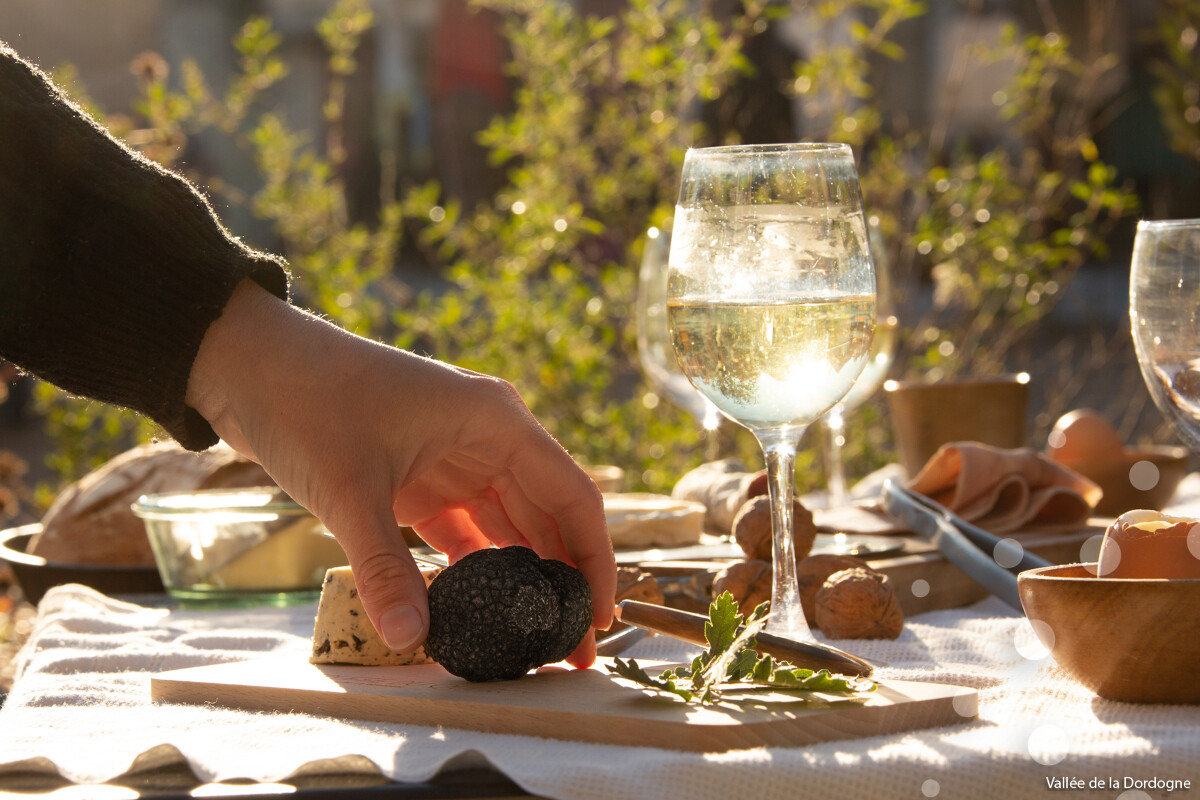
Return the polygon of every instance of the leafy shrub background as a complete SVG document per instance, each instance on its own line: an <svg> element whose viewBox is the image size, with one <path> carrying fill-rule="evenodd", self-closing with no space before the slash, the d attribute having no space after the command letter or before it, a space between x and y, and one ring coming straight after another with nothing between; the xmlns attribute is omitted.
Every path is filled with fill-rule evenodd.
<svg viewBox="0 0 1200 800"><path fill-rule="evenodd" d="M734 14L713 14L682 0L631 0L619 18L583 17L566 4L536 0L481 0L503 16L512 51L513 108L479 135L508 182L492 199L470 209L444 197L436 184L409 186L367 220L349 214L342 138L347 82L356 69L355 53L374 20L364 0L338 0L318 26L332 78L324 107L328 131L321 142L270 108L269 91L289 70L278 54L280 38L266 18L249 19L232 45L239 75L226 87L211 87L194 63L184 63L173 77L159 58L140 57L141 99L129 115L99 117L148 156L172 167L189 135L220 130L253 157L261 182L251 196L239 198L219 175L191 175L212 193L244 202L256 216L270 222L297 278L297 301L354 331L511 380L543 423L583 462L617 464L628 470L630 488L665 491L704 455L700 426L648 388L637 366L633 309L645 230L669 222L685 147L739 141L740 130L720 113L740 82L754 76L747 46L793 10L779 3L743 2ZM846 141L856 148L868 213L878 218L900 287L932 282L932 303L919 318L904 318L896 375L936 377L1011 369L1022 345L1088 259L1102 255L1113 225L1136 209L1135 196L1100 159L1091 127L1105 101L1097 86L1116 59L1090 45L1076 49L1049 19L1043 29L1011 30L994 50L967 53L973 59L1012 59L1017 75L997 106L997 123L1012 133L1009 146L973 151L932 130L912 130L883 114L871 85L872 64L907 58L895 37L897 26L930 10L915 0L826 0L794 3L830 32L811 38L822 45L793 66L786 90L803 101L806 139ZM63 480L76 476L154 429L127 412L75 401L44 385L37 394L56 444L52 460ZM848 460L858 475L891 459L890 436L878 399L851 417ZM441 265L445 288L415 297L391 268L406 247ZM821 485L822 477L815 430L803 444L796 479L802 490ZM720 430L722 453L760 462L753 439L729 423ZM1182 1L1167 8L1162 35L1175 35L1196 6ZM1194 61L1183 60L1172 74L1195 89ZM58 76L86 103L86 90L67 72ZM1177 91L1164 76L1164 94Z"/></svg>

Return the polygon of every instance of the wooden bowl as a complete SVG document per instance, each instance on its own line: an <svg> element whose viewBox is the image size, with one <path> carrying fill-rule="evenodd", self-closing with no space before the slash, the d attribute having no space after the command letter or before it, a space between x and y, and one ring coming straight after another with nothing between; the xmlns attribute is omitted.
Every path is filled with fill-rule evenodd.
<svg viewBox="0 0 1200 800"><path fill-rule="evenodd" d="M1145 446L1125 449L1119 457L1101 461L1084 461L1062 462L1068 467L1097 483L1105 493L1095 509L1098 515L1115 517L1134 509L1161 510L1171 500L1181 480L1188 472L1189 451L1184 447L1161 446ZM1131 468L1143 461L1154 465L1158 472L1158 481L1148 489L1140 489L1134 486L1131 477Z"/></svg>
<svg viewBox="0 0 1200 800"><path fill-rule="evenodd" d="M624 483L625 471L620 467L612 465L587 465L582 467L600 489L602 493L613 493L620 492Z"/></svg>
<svg viewBox="0 0 1200 800"><path fill-rule="evenodd" d="M1057 664L1097 695L1108 699L1140 703L1200 704L1200 681L1195 680L1200 651L1200 579L1116 579L1095 577L1096 564L1074 564L1027 570L1017 577L1021 603L1040 640L1051 652Z"/></svg>

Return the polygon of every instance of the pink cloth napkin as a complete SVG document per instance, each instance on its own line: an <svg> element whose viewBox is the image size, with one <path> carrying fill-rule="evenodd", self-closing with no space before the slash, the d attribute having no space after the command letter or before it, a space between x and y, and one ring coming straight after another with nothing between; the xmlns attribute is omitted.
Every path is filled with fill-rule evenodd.
<svg viewBox="0 0 1200 800"><path fill-rule="evenodd" d="M1103 493L1098 485L1081 475L1049 459L1031 448L1005 450L973 442L957 442L942 446L906 486L912 490L931 498L964 519L992 532L998 533L1032 529L1047 530L1069 530L1078 528L1086 522Z"/></svg>

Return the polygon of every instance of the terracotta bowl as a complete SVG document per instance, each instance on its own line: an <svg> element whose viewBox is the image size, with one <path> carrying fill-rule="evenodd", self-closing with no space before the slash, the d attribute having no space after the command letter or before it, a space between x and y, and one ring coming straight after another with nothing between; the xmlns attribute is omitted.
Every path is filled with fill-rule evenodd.
<svg viewBox="0 0 1200 800"><path fill-rule="evenodd" d="M1200 579L1115 579L1094 577L1095 564L1073 564L1023 571L1018 578L1019 593L1025 613L1042 643L1050 650L1057 664L1090 690L1107 699L1141 703L1200 704L1200 682L1195 680L1200 648Z"/></svg>
<svg viewBox="0 0 1200 800"><path fill-rule="evenodd" d="M26 549L33 536L41 530L41 525L37 523L0 531L0 561L8 564L26 599L36 605L47 590L54 586L71 583L83 584L106 594L129 594L162 593L164 589L159 573L154 565L110 565L51 562L41 557L27 553Z"/></svg>
<svg viewBox="0 0 1200 800"><path fill-rule="evenodd" d="M1103 489L1104 494L1096 509L1098 515L1115 517L1134 509L1161 510L1172 498L1181 480L1188 472L1189 452L1186 448L1166 446L1145 446L1126 449L1120 457L1109 460L1064 462L1064 465L1092 480ZM1158 469L1158 480L1150 489L1138 489L1132 484L1130 473L1135 464L1143 461L1148 462Z"/></svg>

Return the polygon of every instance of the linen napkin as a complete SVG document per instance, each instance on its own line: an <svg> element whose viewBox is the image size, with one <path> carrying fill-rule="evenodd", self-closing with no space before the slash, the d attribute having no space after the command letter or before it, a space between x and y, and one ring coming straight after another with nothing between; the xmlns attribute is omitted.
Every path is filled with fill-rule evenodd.
<svg viewBox="0 0 1200 800"><path fill-rule="evenodd" d="M1086 522L1103 493L1097 484L1070 469L1054 462L1031 448L1006 450L974 442L957 442L942 446L906 486L932 499L964 519L994 533L1028 530L1076 530Z"/></svg>

